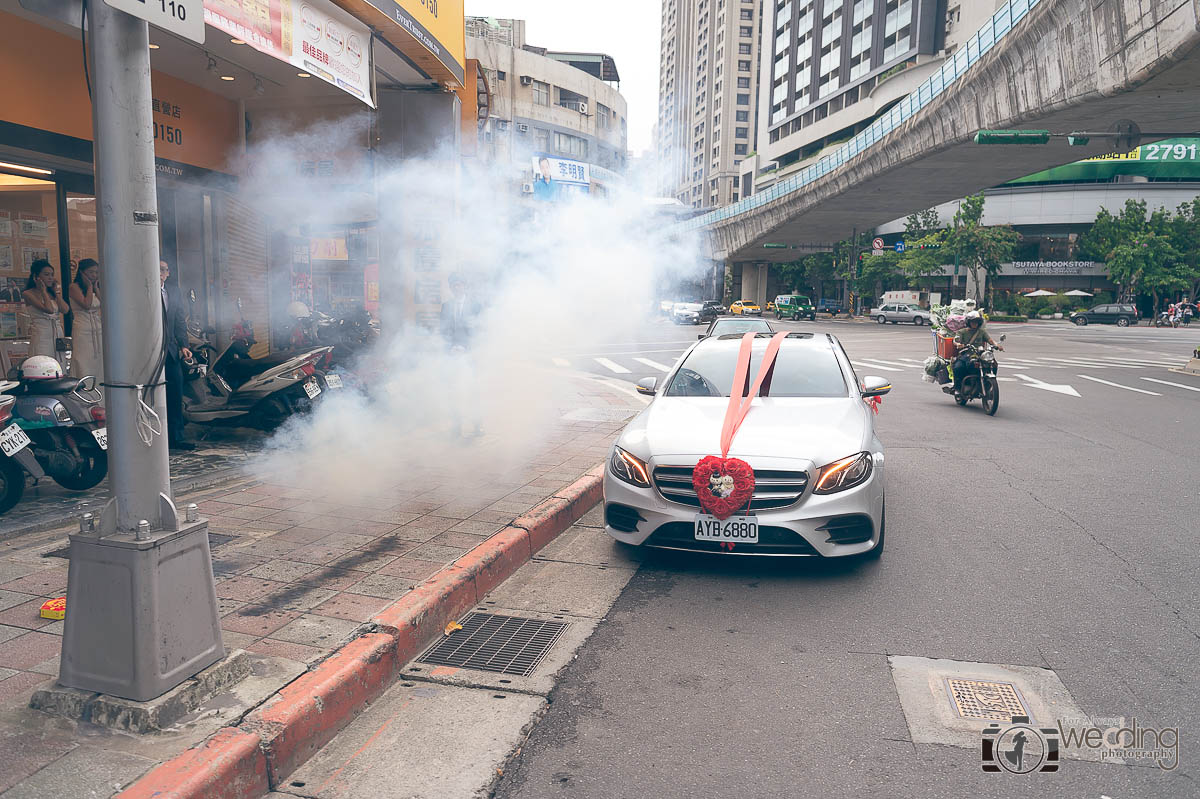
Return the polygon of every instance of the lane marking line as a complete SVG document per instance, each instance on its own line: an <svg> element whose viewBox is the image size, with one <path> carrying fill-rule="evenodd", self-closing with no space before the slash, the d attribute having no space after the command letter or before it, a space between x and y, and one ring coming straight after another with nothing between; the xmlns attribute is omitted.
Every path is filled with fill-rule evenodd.
<svg viewBox="0 0 1200 799"><path fill-rule="evenodd" d="M602 358L598 357L593 359L595 362L616 374L631 374L630 370L622 366L607 358Z"/></svg>
<svg viewBox="0 0 1200 799"><path fill-rule="evenodd" d="M1085 375L1079 374L1077 377L1094 382L1135 392L1155 396L1161 396L1161 394L1156 392L1141 389L1124 385Z"/></svg>
<svg viewBox="0 0 1200 799"><path fill-rule="evenodd" d="M852 360L851 363L857 366L870 369L879 369L885 371L899 372L901 369L894 367L880 365L868 362L861 362Z"/></svg>
<svg viewBox="0 0 1200 799"><path fill-rule="evenodd" d="M1143 377L1139 379L1147 381L1179 388L1200 393L1200 387L1191 386L1157 379L1153 378Z"/></svg>
<svg viewBox="0 0 1200 799"><path fill-rule="evenodd" d="M632 360L665 373L670 371L670 367L648 358L636 357Z"/></svg>

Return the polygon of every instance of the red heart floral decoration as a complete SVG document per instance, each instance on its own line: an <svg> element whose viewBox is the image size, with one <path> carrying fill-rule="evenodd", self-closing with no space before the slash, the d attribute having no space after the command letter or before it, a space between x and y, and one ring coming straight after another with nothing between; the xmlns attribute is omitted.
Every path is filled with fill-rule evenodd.
<svg viewBox="0 0 1200 799"><path fill-rule="evenodd" d="M736 458L722 458L715 456L706 456L694 468L692 482L702 508L717 518L724 520L746 505L751 498L755 487L754 470L745 462Z"/></svg>

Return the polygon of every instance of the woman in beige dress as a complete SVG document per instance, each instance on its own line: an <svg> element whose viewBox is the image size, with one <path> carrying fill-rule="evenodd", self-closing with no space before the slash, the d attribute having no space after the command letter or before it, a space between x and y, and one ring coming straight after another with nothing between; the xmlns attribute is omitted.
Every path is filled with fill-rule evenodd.
<svg viewBox="0 0 1200 799"><path fill-rule="evenodd" d="M71 373L73 377L94 376L98 384L104 381L103 364L100 283L100 266L95 259L83 259L79 264L75 279L69 287L70 306L74 316L72 331L72 352Z"/></svg>
<svg viewBox="0 0 1200 799"><path fill-rule="evenodd" d="M56 342L63 337L63 314L70 310L60 291L54 267L47 259L36 259L31 265L29 277L22 295L29 323L30 341L30 356L45 355L62 362L66 353L57 351Z"/></svg>

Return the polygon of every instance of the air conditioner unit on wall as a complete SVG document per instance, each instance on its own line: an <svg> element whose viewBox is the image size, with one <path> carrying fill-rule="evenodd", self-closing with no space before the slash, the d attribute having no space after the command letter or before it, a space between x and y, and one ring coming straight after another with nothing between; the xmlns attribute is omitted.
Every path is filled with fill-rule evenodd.
<svg viewBox="0 0 1200 799"><path fill-rule="evenodd" d="M520 84L523 86L529 86L532 84L533 80L531 76L523 75L520 78Z"/></svg>
<svg viewBox="0 0 1200 799"><path fill-rule="evenodd" d="M518 133L527 133L529 128L528 124L518 123L516 126Z"/></svg>
<svg viewBox="0 0 1200 799"><path fill-rule="evenodd" d="M523 183L522 188L522 194L533 194L534 192L533 183Z"/></svg>
<svg viewBox="0 0 1200 799"><path fill-rule="evenodd" d="M577 109L581 115L588 115L588 107L587 103L579 102Z"/></svg>

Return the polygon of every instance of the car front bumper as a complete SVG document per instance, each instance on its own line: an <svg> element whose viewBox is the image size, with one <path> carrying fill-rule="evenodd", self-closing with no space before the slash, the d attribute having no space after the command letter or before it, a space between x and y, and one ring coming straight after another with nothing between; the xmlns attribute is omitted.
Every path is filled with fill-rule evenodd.
<svg viewBox="0 0 1200 799"><path fill-rule="evenodd" d="M885 477L882 453L876 453L872 476L862 485L835 494L815 495L813 491L817 469L813 464L761 465L757 468L791 468L806 470L810 476L809 484L797 502L785 508L754 511L760 530L760 544L737 544L731 554L803 557L842 557L866 553L878 543L883 519ZM666 500L655 487L638 487L617 479L607 467L604 478L605 530L611 537L626 544L695 551L720 551L708 542L696 542L692 533L699 508ZM832 528L845 524L869 524L871 538L855 543L842 544L830 541ZM611 524L612 520L624 521L623 528L632 520L631 509L639 518L633 531L619 530Z"/></svg>

